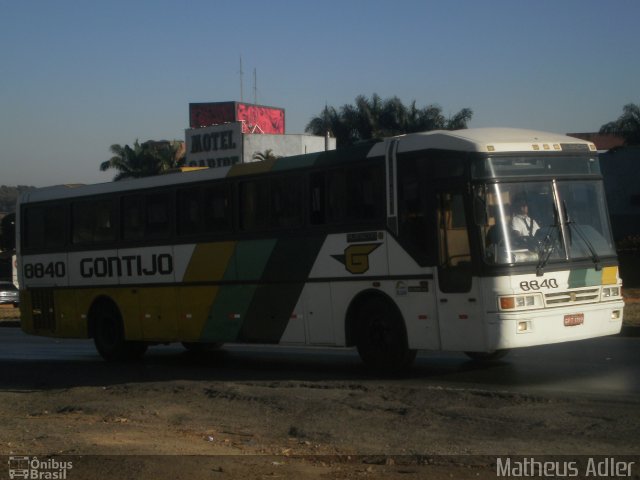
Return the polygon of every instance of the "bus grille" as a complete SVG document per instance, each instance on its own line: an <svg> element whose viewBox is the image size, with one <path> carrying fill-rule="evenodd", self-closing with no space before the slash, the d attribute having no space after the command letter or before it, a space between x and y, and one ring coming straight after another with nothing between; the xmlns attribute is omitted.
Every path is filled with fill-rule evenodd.
<svg viewBox="0 0 640 480"><path fill-rule="evenodd" d="M546 306L585 303L590 303L598 301L600 296L600 288L597 287L585 289L550 293L545 294Z"/></svg>
<svg viewBox="0 0 640 480"><path fill-rule="evenodd" d="M49 289L34 289L31 293L31 301L33 316L33 325L35 330L44 330L55 331L55 313L53 297L53 291Z"/></svg>

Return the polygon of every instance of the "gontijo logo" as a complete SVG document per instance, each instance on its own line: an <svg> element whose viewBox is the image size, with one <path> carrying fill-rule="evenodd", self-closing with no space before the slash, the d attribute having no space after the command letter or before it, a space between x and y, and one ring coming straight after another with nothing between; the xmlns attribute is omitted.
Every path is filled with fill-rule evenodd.
<svg viewBox="0 0 640 480"><path fill-rule="evenodd" d="M72 461L61 461L54 458L48 458L41 461L38 457L20 456L10 456L8 461L9 475L10 479L56 480L63 480L67 479L67 471L73 468Z"/></svg>
<svg viewBox="0 0 640 480"><path fill-rule="evenodd" d="M366 273L369 269L369 255L383 243L373 243L371 244L363 244L351 245L346 248L343 255L332 255L332 257L344 265L347 271L353 274L361 274Z"/></svg>

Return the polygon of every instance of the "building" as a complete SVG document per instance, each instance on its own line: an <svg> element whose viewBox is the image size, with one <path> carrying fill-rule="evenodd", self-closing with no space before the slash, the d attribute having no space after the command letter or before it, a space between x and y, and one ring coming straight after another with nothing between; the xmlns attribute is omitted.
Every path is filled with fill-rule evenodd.
<svg viewBox="0 0 640 480"><path fill-rule="evenodd" d="M614 237L619 250L632 243L631 239L636 238L636 248L640 246L640 185L637 180L637 173L640 166L640 146L625 146L623 137L611 134L589 133L569 133L567 135L593 142L598 150Z"/></svg>
<svg viewBox="0 0 640 480"><path fill-rule="evenodd" d="M280 108L236 102L215 102L211 103L190 103L189 109L190 128L185 131L186 158L185 165L189 167L205 167L214 168L230 166L239 163L253 163L255 154L270 150L274 156L282 157L317 152L335 148L336 144L335 139L308 135L285 133L285 110Z"/></svg>
<svg viewBox="0 0 640 480"><path fill-rule="evenodd" d="M616 148L600 153L600 163L603 176L614 237L619 248L628 248L633 246L638 250L640 246L640 184L638 180L638 172L640 168L640 146L626 146Z"/></svg>

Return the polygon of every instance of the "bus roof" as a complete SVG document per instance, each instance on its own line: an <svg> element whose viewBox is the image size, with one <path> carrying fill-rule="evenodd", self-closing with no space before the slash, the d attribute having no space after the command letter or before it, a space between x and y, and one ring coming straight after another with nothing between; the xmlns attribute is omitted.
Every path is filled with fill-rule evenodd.
<svg viewBox="0 0 640 480"><path fill-rule="evenodd" d="M580 139L559 134L533 130L510 128L475 128L450 131L439 130L421 133L410 134L398 137L400 141L398 152L407 152L420 149L436 149L491 153L496 152L525 152L548 151L561 151L571 149L570 145L581 145L590 151L596 151L595 144Z"/></svg>
<svg viewBox="0 0 640 480"><path fill-rule="evenodd" d="M30 190L21 194L20 203L26 203L86 196L191 183L237 176L340 163L349 159L385 156L387 142L377 141L370 141L348 148L236 165L229 167L214 168L169 175L163 175L90 185L61 185ZM420 150L433 149L491 153L508 152L565 151L580 146L583 151L597 151L594 144L574 137L546 132L512 128L477 128L451 131L441 130L403 135L394 137L398 142L398 153Z"/></svg>

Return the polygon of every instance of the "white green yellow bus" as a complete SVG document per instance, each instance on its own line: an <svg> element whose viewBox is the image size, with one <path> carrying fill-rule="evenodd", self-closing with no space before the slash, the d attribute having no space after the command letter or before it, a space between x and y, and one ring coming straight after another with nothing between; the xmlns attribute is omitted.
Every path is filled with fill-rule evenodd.
<svg viewBox="0 0 640 480"><path fill-rule="evenodd" d="M182 342L189 350L234 343L355 347L366 364L379 368L398 368L410 364L418 349L461 351L476 359L495 359L514 348L578 340L619 333L624 305L596 149L592 143L561 135L517 129L468 129L404 135L338 150L220 168L85 186L60 186L27 191L20 199L16 229L23 328L26 333L58 337L93 338L99 353L107 360L139 357L149 345ZM525 211L530 223L515 225Z"/></svg>

